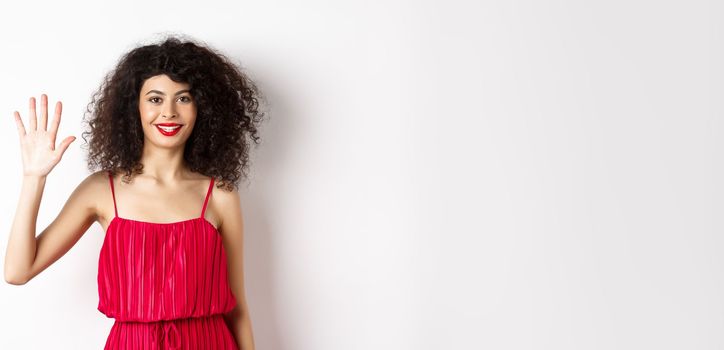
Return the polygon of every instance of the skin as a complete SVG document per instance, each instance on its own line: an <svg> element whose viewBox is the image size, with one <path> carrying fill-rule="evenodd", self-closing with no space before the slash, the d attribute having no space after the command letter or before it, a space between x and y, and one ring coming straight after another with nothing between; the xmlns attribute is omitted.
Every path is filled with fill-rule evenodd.
<svg viewBox="0 0 724 350"><path fill-rule="evenodd" d="M4 279L10 284L23 285L42 272L70 250L94 222L98 222L105 232L115 214L108 176L105 171L98 171L88 176L74 189L58 215L40 234L36 236L37 216L47 176L58 163L67 148L77 138L68 136L55 148L56 136L62 113L62 102L56 102L53 120L48 128L47 97L44 93L41 97L41 115L38 123L35 107L35 98L31 96L29 106L29 120L30 128L26 129L18 112L14 113L20 140L23 165L23 181L18 205L9 236L4 265ZM127 219L159 223L176 222L200 216L210 177L189 171L183 157L183 149L195 125L197 110L193 98L188 92L188 84L175 82L163 74L146 79L139 95L139 109L144 135L144 145L141 161L144 165L143 174L135 176L130 184L121 183L120 176L114 176L114 183L118 216ZM238 305L224 317L241 350L254 350L252 327L245 295L243 267L243 217L238 190L226 191L213 187L204 217L219 230L227 255L229 283ZM156 123L178 123L183 125L178 133L171 137L162 135L155 127Z"/></svg>

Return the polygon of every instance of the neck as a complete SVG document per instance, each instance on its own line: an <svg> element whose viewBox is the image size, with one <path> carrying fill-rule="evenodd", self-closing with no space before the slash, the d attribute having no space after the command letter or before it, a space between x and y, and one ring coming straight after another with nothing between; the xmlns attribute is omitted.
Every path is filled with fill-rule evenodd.
<svg viewBox="0 0 724 350"><path fill-rule="evenodd" d="M152 146L148 147L144 146L141 159L143 166L143 171L144 175L156 179L160 182L168 183L176 181L188 174L188 168L183 157L183 148L168 149L166 148L157 148Z"/></svg>

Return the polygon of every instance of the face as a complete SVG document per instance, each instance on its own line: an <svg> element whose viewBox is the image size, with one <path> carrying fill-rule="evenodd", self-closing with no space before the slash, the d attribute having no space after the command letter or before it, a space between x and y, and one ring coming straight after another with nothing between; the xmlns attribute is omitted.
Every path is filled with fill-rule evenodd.
<svg viewBox="0 0 724 350"><path fill-rule="evenodd" d="M175 82L165 75L157 75L147 79L143 84L139 96L139 111L146 142L150 142L161 147L183 147L190 135L196 120L197 113L196 104L189 92L189 84Z"/></svg>

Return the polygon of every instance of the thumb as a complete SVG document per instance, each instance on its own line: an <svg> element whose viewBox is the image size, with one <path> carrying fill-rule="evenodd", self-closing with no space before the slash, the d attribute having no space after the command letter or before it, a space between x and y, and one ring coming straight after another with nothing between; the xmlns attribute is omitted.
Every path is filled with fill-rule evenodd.
<svg viewBox="0 0 724 350"><path fill-rule="evenodd" d="M69 136L64 139L59 146L58 152L59 150L59 155L62 156L68 147L72 142L76 140L76 137L74 136Z"/></svg>

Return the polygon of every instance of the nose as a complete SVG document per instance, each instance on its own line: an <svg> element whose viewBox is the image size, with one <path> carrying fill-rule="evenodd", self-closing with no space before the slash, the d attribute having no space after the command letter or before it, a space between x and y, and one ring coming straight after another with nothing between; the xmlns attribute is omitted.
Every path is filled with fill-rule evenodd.
<svg viewBox="0 0 724 350"><path fill-rule="evenodd" d="M162 115L162 117L167 118L172 118L176 116L176 113L175 108L173 103L168 103L164 108Z"/></svg>

